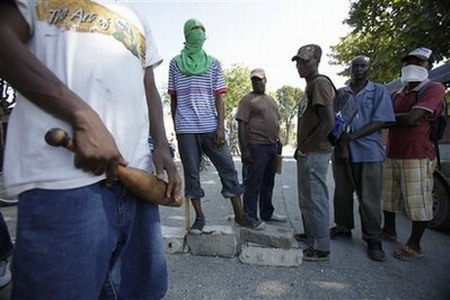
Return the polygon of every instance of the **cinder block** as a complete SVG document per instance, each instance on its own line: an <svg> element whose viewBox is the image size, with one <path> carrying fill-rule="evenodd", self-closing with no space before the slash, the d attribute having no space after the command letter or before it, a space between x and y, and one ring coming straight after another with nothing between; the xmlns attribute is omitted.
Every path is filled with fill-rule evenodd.
<svg viewBox="0 0 450 300"><path fill-rule="evenodd" d="M187 244L190 250L193 255L212 256L230 257L234 257L236 255L237 247L237 241L233 230L231 226L205 226L202 234L200 235L187 234Z"/></svg>
<svg viewBox="0 0 450 300"><path fill-rule="evenodd" d="M187 253L189 250L185 241L186 231L182 228L166 226L161 226L162 230L162 233L165 245L165 252L170 254L183 253Z"/></svg>
<svg viewBox="0 0 450 300"><path fill-rule="evenodd" d="M290 249L272 248L264 247L260 245L251 243L247 243L242 246L242 250L239 259L243 263L254 265L272 266L287 267L298 267L302 262L303 255L302 250L298 249Z"/></svg>
<svg viewBox="0 0 450 300"><path fill-rule="evenodd" d="M240 240L242 243L247 242L251 242L259 244L264 246L271 247L289 249L294 243L294 232L292 228L288 228L266 224L266 228L262 230L253 230L246 228L240 228Z"/></svg>

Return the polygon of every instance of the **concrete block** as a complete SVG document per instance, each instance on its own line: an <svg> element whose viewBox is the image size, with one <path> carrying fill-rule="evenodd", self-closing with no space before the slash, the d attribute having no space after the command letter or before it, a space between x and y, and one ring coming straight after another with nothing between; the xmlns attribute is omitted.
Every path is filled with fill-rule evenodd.
<svg viewBox="0 0 450 300"><path fill-rule="evenodd" d="M234 231L231 226L205 226L203 233L199 235L187 234L187 244L190 250L193 255L212 256L231 257L235 257L237 250L237 242Z"/></svg>
<svg viewBox="0 0 450 300"><path fill-rule="evenodd" d="M294 232L292 228L283 227L266 224L266 228L262 230L253 230L246 228L240 228L240 240L242 243L247 242L251 242L259 244L264 246L271 247L289 249L294 243Z"/></svg>
<svg viewBox="0 0 450 300"><path fill-rule="evenodd" d="M260 245L252 243L247 243L242 245L242 249L239 258L242 263L254 265L272 266L281 267L298 267L302 262L303 255L302 250L298 249L290 249L272 248L264 247Z"/></svg>
<svg viewBox="0 0 450 300"><path fill-rule="evenodd" d="M185 238L186 234L186 230L182 228L166 226L161 226L165 247L165 252L171 254L181 253L185 253L189 252L186 242Z"/></svg>

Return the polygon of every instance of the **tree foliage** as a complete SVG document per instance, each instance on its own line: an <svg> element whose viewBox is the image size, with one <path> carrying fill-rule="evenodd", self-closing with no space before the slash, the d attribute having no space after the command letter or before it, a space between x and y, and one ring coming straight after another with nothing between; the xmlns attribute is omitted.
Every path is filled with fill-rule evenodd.
<svg viewBox="0 0 450 300"><path fill-rule="evenodd" d="M224 73L228 90L224 97L225 107L225 119L228 120L235 117L232 114L233 109L237 107L239 103L243 96L244 96L252 90L251 82L249 76L251 70L247 67L239 64L235 64L230 67L224 70Z"/></svg>
<svg viewBox="0 0 450 300"><path fill-rule="evenodd" d="M304 92L299 88L288 86L284 86L276 91L276 96L281 117L281 121L283 125L282 129L283 137L283 144L289 144L291 135L292 124L293 118L297 115L298 107L298 103Z"/></svg>
<svg viewBox="0 0 450 300"><path fill-rule="evenodd" d="M346 64L354 57L358 55L366 55L372 58L372 70L371 75L372 79L378 82L388 82L399 76L401 67L401 57L419 46L426 46L433 50L432 60L437 62L450 58L450 1L446 0L352 0L348 19L343 21L353 28L349 34L341 38L339 43L332 47L333 52L332 56L334 64ZM348 69L341 74L348 75Z"/></svg>

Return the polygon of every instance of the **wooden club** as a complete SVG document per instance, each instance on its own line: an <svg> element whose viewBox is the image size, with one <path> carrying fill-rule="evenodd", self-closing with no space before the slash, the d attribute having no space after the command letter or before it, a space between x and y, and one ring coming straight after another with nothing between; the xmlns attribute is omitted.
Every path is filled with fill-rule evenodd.
<svg viewBox="0 0 450 300"><path fill-rule="evenodd" d="M127 167L119 165L117 173L118 178L129 191L145 201L160 205L176 207L180 207L183 203L183 199L181 196L177 198L168 198L164 196L167 188L167 183L164 181L159 179L154 175L143 170L131 167ZM52 146L61 146L75 153L75 145L67 132L59 128L53 128L48 131L45 136L45 139L48 144Z"/></svg>

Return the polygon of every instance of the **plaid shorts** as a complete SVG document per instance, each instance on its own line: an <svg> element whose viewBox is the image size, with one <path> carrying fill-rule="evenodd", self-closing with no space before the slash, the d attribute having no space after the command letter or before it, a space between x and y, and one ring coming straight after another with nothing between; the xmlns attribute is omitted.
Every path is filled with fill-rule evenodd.
<svg viewBox="0 0 450 300"><path fill-rule="evenodd" d="M389 212L398 212L404 207L409 218L413 221L430 221L433 217L433 202L432 198L433 178L433 174L436 164L436 160L422 159L389 159L384 163L383 178L382 209Z"/></svg>

